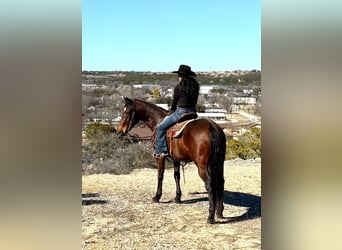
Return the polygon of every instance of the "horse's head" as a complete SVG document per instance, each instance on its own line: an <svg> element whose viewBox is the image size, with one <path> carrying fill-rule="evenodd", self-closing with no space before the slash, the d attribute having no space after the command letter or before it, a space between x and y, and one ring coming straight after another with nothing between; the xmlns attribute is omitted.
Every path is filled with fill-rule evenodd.
<svg viewBox="0 0 342 250"><path fill-rule="evenodd" d="M117 131L125 134L127 133L138 123L139 119L138 115L136 114L135 109L134 101L125 96L124 98L125 102L125 104L121 120L118 126Z"/></svg>

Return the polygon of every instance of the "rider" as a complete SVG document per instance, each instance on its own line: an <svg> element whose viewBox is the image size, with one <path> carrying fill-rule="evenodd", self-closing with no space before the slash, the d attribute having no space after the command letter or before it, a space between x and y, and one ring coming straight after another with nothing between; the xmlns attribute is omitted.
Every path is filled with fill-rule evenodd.
<svg viewBox="0 0 342 250"><path fill-rule="evenodd" d="M196 106L198 98L199 92L199 84L195 78L196 74L192 71L190 66L184 65L180 65L178 71L174 71L171 73L177 73L178 75L179 83L175 86L173 96L171 108L169 114L157 125L156 132L156 143L154 156L157 158L164 157L168 155L168 153L165 135L168 128L175 124L180 116L186 113L191 112L196 112Z"/></svg>

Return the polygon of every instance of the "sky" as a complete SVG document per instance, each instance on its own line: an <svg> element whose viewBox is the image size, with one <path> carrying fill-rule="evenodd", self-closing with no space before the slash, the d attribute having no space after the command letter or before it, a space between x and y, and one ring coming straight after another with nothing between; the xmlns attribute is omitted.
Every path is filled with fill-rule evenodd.
<svg viewBox="0 0 342 250"><path fill-rule="evenodd" d="M118 70L127 71L139 71L168 72L177 70L180 64L190 65L193 71L217 71L261 69L261 5L260 0L166 0L82 0L82 70L114 71Z"/></svg>

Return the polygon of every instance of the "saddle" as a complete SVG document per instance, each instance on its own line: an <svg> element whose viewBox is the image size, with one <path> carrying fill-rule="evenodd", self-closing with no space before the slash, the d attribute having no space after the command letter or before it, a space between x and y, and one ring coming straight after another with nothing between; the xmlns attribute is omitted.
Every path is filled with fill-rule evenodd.
<svg viewBox="0 0 342 250"><path fill-rule="evenodd" d="M186 113L179 117L176 124L171 127L167 130L166 136L169 138L177 138L181 137L181 135L186 125L198 117L196 112L191 112L190 113Z"/></svg>

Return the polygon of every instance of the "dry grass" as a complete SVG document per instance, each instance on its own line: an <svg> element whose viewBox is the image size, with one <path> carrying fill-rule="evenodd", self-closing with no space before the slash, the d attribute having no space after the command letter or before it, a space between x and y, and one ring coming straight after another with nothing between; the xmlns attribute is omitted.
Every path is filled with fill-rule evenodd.
<svg viewBox="0 0 342 250"><path fill-rule="evenodd" d="M261 249L261 216L260 212L261 196L261 171L260 160L256 161L230 161L225 164L225 202L224 219L216 220L220 223L212 225L207 224L208 208L207 194L205 193L204 185L198 175L196 166L190 164L185 167L185 185L183 181L183 173L181 177L182 198L183 204L177 204L172 201L175 195L175 186L172 169L167 169L164 176L163 193L160 203L153 203L152 198L156 192L157 172L153 169L138 169L127 175L113 175L107 174L83 176L82 198L83 208L82 217L83 249Z"/></svg>

